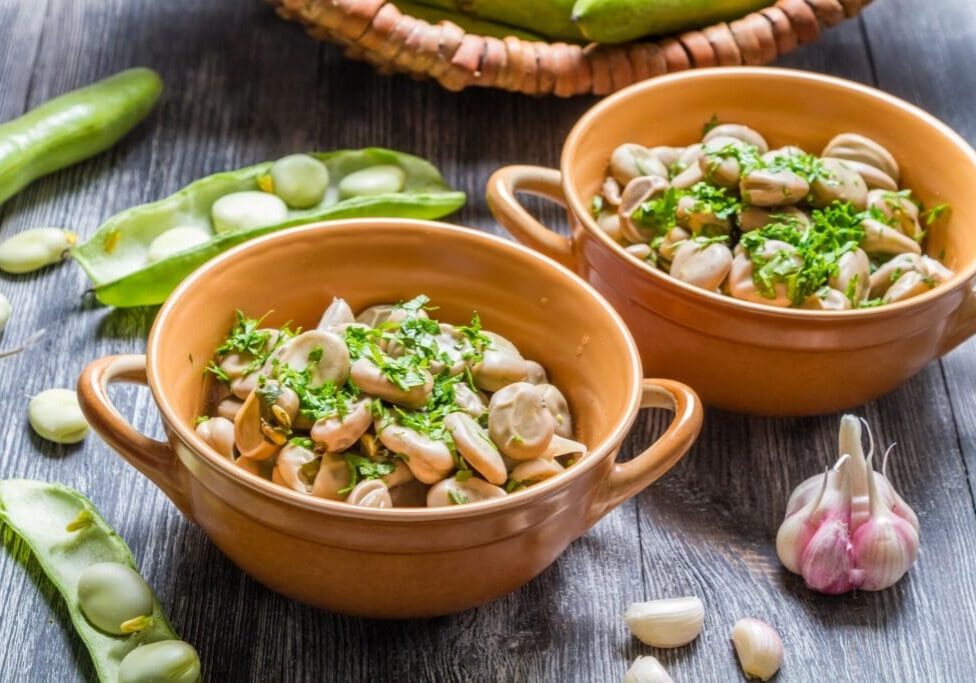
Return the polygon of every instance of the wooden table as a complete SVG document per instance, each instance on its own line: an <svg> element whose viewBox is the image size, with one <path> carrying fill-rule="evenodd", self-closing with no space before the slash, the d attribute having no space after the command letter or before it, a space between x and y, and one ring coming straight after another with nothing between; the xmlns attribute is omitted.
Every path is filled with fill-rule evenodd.
<svg viewBox="0 0 976 683"><path fill-rule="evenodd" d="M86 492L131 546L181 635L200 651L207 681L616 681L638 654L655 654L678 681L741 681L728 633L739 616L758 616L778 626L786 645L786 662L778 681L976 681L976 399L976 342L967 343L890 395L857 411L872 423L881 442L900 442L891 470L895 484L920 514L924 546L916 568L892 590L836 597L818 597L780 567L772 542L792 486L834 459L838 415L806 419L757 419L709 410L701 439L686 459L656 485L608 516L527 587L490 605L456 616L409 622L366 621L317 611L269 592L239 571L148 482L92 434L78 447L61 447L35 437L26 420L27 397L46 388L72 385L85 362L105 354L141 351L155 310L111 311L83 296L87 283L79 267L68 264L31 275L0 279L16 311L2 341L10 344L43 327L49 332L30 352L0 362L0 476L56 480ZM53 96L131 65L159 69L169 89L148 122L107 154L36 183L0 209L0 236L38 225L60 225L89 235L104 218L126 207L161 197L199 176L296 151L380 145L411 151L434 160L471 199L455 221L497 232L482 196L490 171L513 161L556 165L563 136L592 100L536 99L478 90L452 95L429 83L376 76L365 66L343 60L335 47L317 45L255 0L192 1L4 0L0 3L0 120L11 118ZM782 63L868 82L923 106L976 143L976 6L969 0L878 0L862 17L826 33L820 43L800 50ZM56 592L8 535L0 566L0 678L4 681L92 680L94 671ZM696 593L707 603L706 630L690 647L656 653L630 636L620 616L632 601ZM117 395L136 425L152 434L162 431L147 390L121 389ZM663 427L665 415L646 415L625 444L625 457L643 446ZM545 220L559 221L558 209L539 206Z"/></svg>

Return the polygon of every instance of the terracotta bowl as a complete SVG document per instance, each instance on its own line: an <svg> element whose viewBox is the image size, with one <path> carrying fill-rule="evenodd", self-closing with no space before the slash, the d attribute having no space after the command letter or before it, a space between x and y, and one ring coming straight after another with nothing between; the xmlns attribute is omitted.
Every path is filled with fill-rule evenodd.
<svg viewBox="0 0 976 683"><path fill-rule="evenodd" d="M702 412L698 399L688 387L669 380L643 379L638 352L622 320L590 286L552 261L524 247L476 231L434 223L393 219L336 221L273 234L238 247L197 270L168 298L151 329L146 355L107 357L89 364L78 380L82 407L95 430L128 461L156 483L187 517L198 523L228 557L259 582L291 598L341 613L378 617L422 617L464 610L511 592L541 572L574 540L614 507L648 486L684 455L700 430ZM539 360L568 397L581 440L591 446L591 454L564 474L506 498L448 508L368 509L299 494L250 474L219 455L195 434L192 421L204 408L204 367L231 325L235 308L256 316L273 309L268 323L312 326L335 294L346 298L354 309L381 302L411 298L420 292L431 296L443 320L466 321L476 309L487 327L509 337L529 357ZM106 385L120 381L147 382L161 413L169 441L156 441L137 432L111 404ZM627 462L615 463L616 455L641 406L673 409L674 420L657 442Z"/></svg>
<svg viewBox="0 0 976 683"><path fill-rule="evenodd" d="M771 415L803 415L830 412L862 404L889 391L976 332L976 227L976 153L956 133L918 108L876 90L836 78L785 69L739 68L689 71L632 86L598 103L578 121L564 144L560 170L516 165L497 171L488 184L488 200L497 218L517 239L575 270L599 290L625 319L635 337L648 375L666 374L693 386L707 404L742 412ZM951 280L916 298L880 308L833 312L782 309L745 302L692 287L630 257L598 227L589 212L590 200L599 190L612 149L625 142L658 145L686 145L701 139L702 127L714 115L723 121L747 124L762 133L773 147L792 143L817 153L834 134L850 131L870 136L891 150L902 168L902 183L927 205L949 202L952 216L930 232L926 249L957 272ZM539 224L517 201L516 192L539 194L568 206L572 233L568 239Z"/></svg>

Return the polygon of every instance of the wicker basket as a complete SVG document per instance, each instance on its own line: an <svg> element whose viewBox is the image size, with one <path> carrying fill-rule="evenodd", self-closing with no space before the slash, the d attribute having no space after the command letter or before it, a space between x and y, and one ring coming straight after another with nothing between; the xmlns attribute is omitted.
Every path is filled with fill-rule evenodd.
<svg viewBox="0 0 976 683"><path fill-rule="evenodd" d="M346 56L367 61L384 73L402 72L419 78L432 77L447 89L456 91L474 85L537 95L554 94L561 97L586 94L604 95L646 78L696 67L764 64L818 38L823 27L830 27L858 14L872 0L779 0L769 7L733 21L657 40L616 45L578 45L527 41L514 37L498 38L469 34L447 20L434 25L404 14L386 0L269 0L281 17L303 23L312 37L344 45Z"/></svg>

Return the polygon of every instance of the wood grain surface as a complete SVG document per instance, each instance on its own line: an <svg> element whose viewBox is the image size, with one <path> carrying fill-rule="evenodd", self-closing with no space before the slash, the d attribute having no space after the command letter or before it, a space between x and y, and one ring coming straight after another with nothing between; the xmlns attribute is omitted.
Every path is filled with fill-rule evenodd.
<svg viewBox="0 0 976 683"><path fill-rule="evenodd" d="M94 304L80 269L69 263L30 275L0 277L16 312L0 342L5 347L44 327L48 334L27 353L0 361L0 476L56 480L86 492L131 546L179 632L200 651L207 681L618 681L636 655L657 655L678 682L742 681L727 634L738 617L757 616L777 626L786 645L786 661L777 681L931 682L976 680L976 403L976 341L965 344L894 393L857 411L873 423L880 441L900 443L890 471L896 486L920 514L923 547L916 569L890 591L834 597L817 596L779 566L772 542L792 487L834 458L838 416L773 420L709 411L701 439L688 457L659 483L609 515L530 585L491 605L459 615L423 621L381 622L332 615L278 597L241 573L148 482L93 435L76 447L60 447L33 436L26 419L27 398L48 387L71 387L85 362L105 354L142 351L155 310L113 311ZM381 76L308 39L257 0L0 0L0 120L13 117L53 96L132 65L158 69L168 86L160 105L146 123L106 154L38 182L0 208L0 238L39 225L62 225L86 235L117 210L161 197L201 175L303 150L384 145L429 157L471 200L453 220L497 232L483 198L483 186L494 167L519 162L556 165L564 134L593 100L535 99L481 90L452 95L431 84ZM921 105L976 143L976 5L969 0L877 0L862 17L825 33L822 41L790 55L783 63L871 83ZM7 531L0 566L0 681L92 681L95 673L55 591ZM698 594L707 604L706 630L694 645L656 652L630 637L620 615L633 600ZM162 431L147 391L123 387L114 393L136 426L153 435ZM625 445L626 458L662 431L665 415L645 414ZM559 209L539 204L544 221L560 223Z"/></svg>

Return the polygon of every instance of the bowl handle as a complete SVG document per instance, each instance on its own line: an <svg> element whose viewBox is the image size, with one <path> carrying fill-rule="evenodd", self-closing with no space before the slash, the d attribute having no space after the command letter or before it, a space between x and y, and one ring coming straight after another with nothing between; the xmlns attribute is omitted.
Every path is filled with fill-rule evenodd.
<svg viewBox="0 0 976 683"><path fill-rule="evenodd" d="M666 431L651 446L629 461L614 464L612 469L604 480L591 511L590 520L594 523L620 504L635 495L658 479L686 454L696 439L701 429L703 418L703 409L699 397L690 387L679 382L663 379L643 379L642 408L666 408L674 411L674 416Z"/></svg>
<svg viewBox="0 0 976 683"><path fill-rule="evenodd" d="M940 346L939 355L944 355L976 333L976 284L969 290L961 305L952 316L950 326Z"/></svg>
<svg viewBox="0 0 976 683"><path fill-rule="evenodd" d="M518 200L516 193L523 192L543 197L567 207L561 184L561 175L558 170L544 167L524 165L512 165L497 170L489 179L486 192L489 207L496 219L520 242L546 255L567 267L576 270L572 239L553 232L534 218Z"/></svg>
<svg viewBox="0 0 976 683"><path fill-rule="evenodd" d="M153 439L137 431L117 409L108 395L107 386L114 382L126 382L147 385L146 356L141 354L108 356L92 362L82 371L78 381L79 406L94 431L127 461L157 485L186 516L190 517L188 500L179 483L176 463L170 444Z"/></svg>

